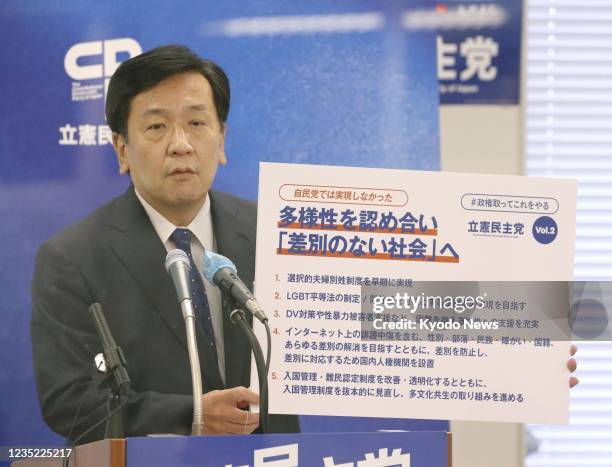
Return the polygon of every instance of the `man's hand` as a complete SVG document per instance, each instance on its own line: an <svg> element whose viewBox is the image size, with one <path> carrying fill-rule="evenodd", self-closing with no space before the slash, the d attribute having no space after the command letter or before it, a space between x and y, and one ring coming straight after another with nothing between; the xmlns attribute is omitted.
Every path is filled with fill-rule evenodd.
<svg viewBox="0 0 612 467"><path fill-rule="evenodd" d="M576 370L577 366L577 362L574 358L570 358L567 363L567 367L572 373ZM579 383L579 381L577 377L571 376L569 380L569 384L570 388L574 387L575 386ZM573 357L577 351L577 347L574 345L572 345L570 351L570 356Z"/></svg>
<svg viewBox="0 0 612 467"><path fill-rule="evenodd" d="M259 405L259 396L255 393L244 387L235 387L230 389L210 391L202 396L204 427L204 434L245 434L250 433L258 427L259 423L259 414L249 412L241 409L245 408L252 404Z"/></svg>

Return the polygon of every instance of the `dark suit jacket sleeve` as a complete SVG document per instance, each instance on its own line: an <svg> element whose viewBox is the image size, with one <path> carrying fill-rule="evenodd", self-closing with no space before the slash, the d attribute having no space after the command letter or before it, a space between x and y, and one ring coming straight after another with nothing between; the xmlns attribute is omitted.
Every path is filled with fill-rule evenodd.
<svg viewBox="0 0 612 467"><path fill-rule="evenodd" d="M88 288L84 276L58 245L47 243L39 250L32 287L33 309L31 325L34 366L43 417L50 427L58 433L73 439L105 415L108 390L99 389L92 378L95 368L92 357L101 351L101 346L88 310L89 305L93 302L93 294ZM190 430L193 404L191 395L163 394L151 390L140 393L134 392L129 396L125 414L125 428L127 437L154 433L172 433L185 434ZM103 438L104 423L79 442L81 443ZM74 427L73 422L77 411L81 412Z"/></svg>

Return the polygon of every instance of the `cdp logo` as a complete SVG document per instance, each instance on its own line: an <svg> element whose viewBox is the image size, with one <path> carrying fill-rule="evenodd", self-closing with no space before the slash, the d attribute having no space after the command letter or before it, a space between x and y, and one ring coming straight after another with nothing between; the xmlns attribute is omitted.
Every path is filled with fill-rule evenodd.
<svg viewBox="0 0 612 467"><path fill-rule="evenodd" d="M102 98L102 85L81 85L81 81L104 78L104 90L105 92L110 78L122 61L142 53L142 49L139 43L131 38L120 38L108 40L78 43L69 48L64 58L64 67L68 76L74 80L72 94L73 101Z"/></svg>
<svg viewBox="0 0 612 467"><path fill-rule="evenodd" d="M67 52L64 59L64 65L66 72L73 80L78 81L93 79L99 79L105 77L111 77L121 62L118 59L118 55L126 52L129 56L123 59L127 59L142 53L142 49L138 42L131 38L121 38L102 41L98 41L79 43L72 46ZM79 63L80 59L87 57L99 57L102 56L102 63L88 64Z"/></svg>

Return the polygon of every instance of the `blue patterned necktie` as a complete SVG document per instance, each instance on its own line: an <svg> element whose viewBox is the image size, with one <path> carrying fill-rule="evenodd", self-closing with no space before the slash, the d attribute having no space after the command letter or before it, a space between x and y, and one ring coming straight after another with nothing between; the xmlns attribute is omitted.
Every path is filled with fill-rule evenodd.
<svg viewBox="0 0 612 467"><path fill-rule="evenodd" d="M208 300L206 292L202 278L194 262L191 250L191 243L192 233L189 229L177 228L169 238L174 243L176 247L182 250L188 255L191 265L190 276L191 280L192 302L195 313L207 336L208 345L216 352L215 341Z"/></svg>

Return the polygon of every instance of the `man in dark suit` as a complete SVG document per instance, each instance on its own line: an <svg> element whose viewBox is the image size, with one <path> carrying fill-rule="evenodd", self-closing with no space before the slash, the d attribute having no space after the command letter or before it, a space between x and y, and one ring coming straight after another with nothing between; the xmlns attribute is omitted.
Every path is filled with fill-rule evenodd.
<svg viewBox="0 0 612 467"><path fill-rule="evenodd" d="M254 204L225 194L209 192L218 164L226 164L224 146L230 93L228 79L218 65L200 58L184 47L168 45L125 61L111 79L107 93L106 113L122 174L129 173L133 184L126 193L46 242L39 251L32 289L33 304L32 335L35 372L43 416L52 429L71 439L104 415L108 392L98 388L92 379L94 356L102 350L87 308L93 302L101 303L116 341L124 349L133 390L125 408L125 427L128 437L153 433L189 433L193 408L191 379L183 319L172 283L163 266L166 252L184 242L196 265L201 265L204 248L214 249L233 260L246 284L253 284L256 214ZM240 410L258 402L258 395L247 388L250 378L250 352L246 343L224 312L231 304L222 301L219 291L204 281L204 296L197 333L204 387L203 403L205 433L250 433L258 427L258 415ZM271 431L287 432L298 431L297 417L271 417ZM103 437L103 426L82 440L87 441Z"/></svg>

